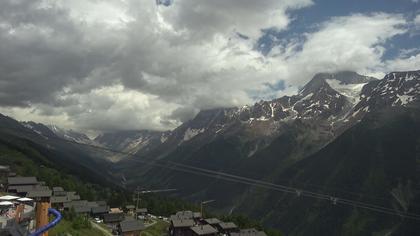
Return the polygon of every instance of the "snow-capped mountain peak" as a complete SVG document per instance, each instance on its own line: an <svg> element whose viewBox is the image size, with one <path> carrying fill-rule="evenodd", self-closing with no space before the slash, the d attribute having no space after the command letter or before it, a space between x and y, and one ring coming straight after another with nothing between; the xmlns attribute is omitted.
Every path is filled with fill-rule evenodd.
<svg viewBox="0 0 420 236"><path fill-rule="evenodd" d="M46 126L40 123L36 123L32 121L28 121L26 122L21 122L22 125L40 135L46 138L56 137L55 133Z"/></svg>
<svg viewBox="0 0 420 236"><path fill-rule="evenodd" d="M47 126L53 133L59 137L60 137L69 141L86 144L93 144L93 141L85 134L72 130L67 130L59 127L55 125L51 124L52 125L47 125Z"/></svg>
<svg viewBox="0 0 420 236"><path fill-rule="evenodd" d="M361 91L364 85L365 85L369 82L376 80L375 78L361 75L355 72L351 71L340 71L342 72L330 73L320 73L316 74L313 78L308 84L304 86L300 93L303 95L305 95L310 92L316 91L320 91L320 88L324 88L326 90L330 89L334 90L341 95L345 96L350 103L354 105L358 103Z"/></svg>
<svg viewBox="0 0 420 236"><path fill-rule="evenodd" d="M267 141L276 136L284 127L297 121L319 127L319 131L332 138L342 132L353 124L361 119L362 115L369 111L369 107L360 107L369 100L369 93L383 94L383 96L394 97L389 105L406 105L417 99L415 94L418 88L418 75L414 73L399 75L390 74L382 80L378 80L372 77L365 76L349 71L333 73L320 73L315 75L296 95L283 97L269 101L260 101L252 105L248 105L237 108L221 108L201 111L191 120L185 123L176 129L169 135L165 144L174 147L190 143L205 143L219 136L228 137L232 136L240 137L241 141L253 146L253 154L265 145L252 143L262 139ZM399 91L384 90L390 86ZM401 84L402 79L406 85ZM389 84L388 87L382 84Z"/></svg>
<svg viewBox="0 0 420 236"><path fill-rule="evenodd" d="M360 97L360 102L353 108L355 109L351 116L358 117L362 116L365 112L375 110L381 109L385 107L396 106L408 106L420 102L420 71L410 71L406 72L393 72L388 74L381 80L370 83L363 88Z"/></svg>
<svg viewBox="0 0 420 236"><path fill-rule="evenodd" d="M347 97L348 100L353 104L357 104L360 99L360 94L362 90L363 86L367 84L367 82L365 83L347 84L335 79L327 79L326 81L329 85L329 86L335 90L339 93Z"/></svg>

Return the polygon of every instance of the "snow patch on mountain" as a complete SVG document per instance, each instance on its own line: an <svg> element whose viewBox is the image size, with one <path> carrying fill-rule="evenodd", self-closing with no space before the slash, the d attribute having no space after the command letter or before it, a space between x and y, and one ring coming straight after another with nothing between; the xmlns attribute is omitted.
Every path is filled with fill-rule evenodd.
<svg viewBox="0 0 420 236"><path fill-rule="evenodd" d="M260 116L262 117L256 118L256 120L261 121L267 121L271 119L269 118L264 116Z"/></svg>
<svg viewBox="0 0 420 236"><path fill-rule="evenodd" d="M397 102L399 101L401 104L403 106L409 103L414 100L414 96L406 95L397 95L398 99L395 101L393 105Z"/></svg>
<svg viewBox="0 0 420 236"><path fill-rule="evenodd" d="M327 79L326 81L330 86L332 88L338 92L339 93L347 97L349 101L353 104L357 104L359 102L360 98L360 94L364 85L368 84L367 83L349 84L342 83L342 82L336 79Z"/></svg>
<svg viewBox="0 0 420 236"><path fill-rule="evenodd" d="M295 95L286 96L267 101L260 101L252 105L246 105L241 107L223 108L218 108L200 111L193 119L179 127L170 133L168 138L159 136L160 144L164 143L165 147L170 146L174 148L194 139L194 145L202 145L220 137L228 138L234 136L241 137L241 142L246 143L246 153L252 156L266 144L254 146L256 140L264 139L266 143L271 142L276 135L291 127L305 125L317 128L316 136L324 137L332 137L339 134L363 118L366 113L384 107L390 106L397 100L396 105L404 105L419 100L418 92L420 85L416 82L419 78L418 72L409 72L409 75L396 73L391 74L382 80L360 75L354 72L347 72L337 73L321 73L316 75Z"/></svg>
<svg viewBox="0 0 420 236"><path fill-rule="evenodd" d="M205 130L204 128L198 129L188 128L185 132L184 134L183 141L187 141L192 139L193 138L197 135L204 132Z"/></svg>
<svg viewBox="0 0 420 236"><path fill-rule="evenodd" d="M66 130L56 126L57 125L47 125L47 126L53 133L59 137L63 138L70 141L79 143L88 144L94 144L93 140L90 139L86 134L78 132L71 130Z"/></svg>
<svg viewBox="0 0 420 236"><path fill-rule="evenodd" d="M160 138L161 143L167 142L165 141L167 140L169 135L165 133L163 133Z"/></svg>
<svg viewBox="0 0 420 236"><path fill-rule="evenodd" d="M139 138L134 140L127 139L127 144L125 149L128 150L133 150L140 149L145 146L149 144L150 140L146 138L142 137Z"/></svg>
<svg viewBox="0 0 420 236"><path fill-rule="evenodd" d="M274 113L275 109L274 111L275 108L273 104L273 103L268 104L270 105L271 113L271 117L274 118Z"/></svg>
<svg viewBox="0 0 420 236"><path fill-rule="evenodd" d="M302 98L302 99L298 102L303 101L310 99L313 95L313 93L309 93L309 94Z"/></svg>
<svg viewBox="0 0 420 236"><path fill-rule="evenodd" d="M259 150L259 146L258 143L256 143L253 149L249 152L247 156L248 158L252 156Z"/></svg>
<svg viewBox="0 0 420 236"><path fill-rule="evenodd" d="M28 123L22 123L24 127L28 128L29 129L30 129L36 133L40 135L42 135L42 132L38 131L35 127Z"/></svg>
<svg viewBox="0 0 420 236"><path fill-rule="evenodd" d="M409 76L407 73L405 80L406 81L410 81L416 78L414 77L416 76L411 76L413 75Z"/></svg>
<svg viewBox="0 0 420 236"><path fill-rule="evenodd" d="M50 130L54 132L54 133L58 133L60 130L57 126L53 125L52 125L47 126L51 129Z"/></svg>

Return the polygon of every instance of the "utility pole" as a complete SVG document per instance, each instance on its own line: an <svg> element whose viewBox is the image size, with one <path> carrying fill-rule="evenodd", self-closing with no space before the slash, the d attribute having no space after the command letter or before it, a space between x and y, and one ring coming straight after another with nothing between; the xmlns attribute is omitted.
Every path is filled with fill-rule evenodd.
<svg viewBox="0 0 420 236"><path fill-rule="evenodd" d="M137 211L140 199L140 190L139 186L137 186L135 194L136 193L137 195L135 199L136 203L136 204L134 215L136 220L137 218Z"/></svg>
<svg viewBox="0 0 420 236"><path fill-rule="evenodd" d="M203 209L204 205L215 201L216 200L208 200L206 201L202 201L200 205L201 205L201 216L204 220L204 213Z"/></svg>

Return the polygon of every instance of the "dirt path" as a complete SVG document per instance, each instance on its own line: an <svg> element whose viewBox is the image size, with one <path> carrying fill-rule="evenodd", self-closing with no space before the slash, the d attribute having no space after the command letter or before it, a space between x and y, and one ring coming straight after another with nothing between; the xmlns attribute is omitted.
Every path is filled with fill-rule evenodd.
<svg viewBox="0 0 420 236"><path fill-rule="evenodd" d="M91 222L92 226L97 229L104 233L105 235L110 236L115 236L107 230L102 227L94 222Z"/></svg>

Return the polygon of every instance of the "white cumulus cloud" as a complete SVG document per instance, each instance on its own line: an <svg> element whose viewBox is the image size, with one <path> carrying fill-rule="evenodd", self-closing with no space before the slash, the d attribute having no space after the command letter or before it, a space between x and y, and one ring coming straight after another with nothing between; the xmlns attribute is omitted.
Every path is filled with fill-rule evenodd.
<svg viewBox="0 0 420 236"><path fill-rule="evenodd" d="M311 31L287 42L281 41L267 56L256 50L256 43L263 34L263 29L271 29L279 32L290 30L291 23L296 16L290 16L295 10L312 6L313 2L309 0L275 0L253 1L213 0L205 1L189 0L175 1L169 6L157 5L152 0L126 0L104 1L88 0L60 1L46 0L20 1L5 0L0 2L0 65L0 112L12 115L17 119L53 123L70 128L97 131L117 129L172 129L202 109L218 107L238 106L255 102L255 94L262 98L277 96L293 92L319 71L354 70L361 73L380 74L392 69L412 69L418 65L419 56L405 57L401 56L390 60L383 60L386 42L397 35L407 33L408 21L403 15L386 13L356 14L332 18L312 26ZM286 86L285 91L271 91L269 87L283 80Z"/></svg>

